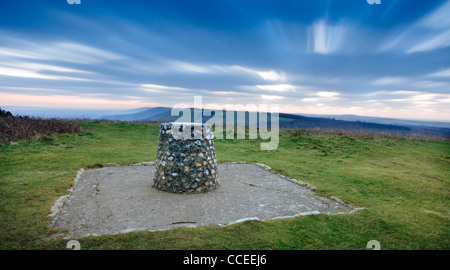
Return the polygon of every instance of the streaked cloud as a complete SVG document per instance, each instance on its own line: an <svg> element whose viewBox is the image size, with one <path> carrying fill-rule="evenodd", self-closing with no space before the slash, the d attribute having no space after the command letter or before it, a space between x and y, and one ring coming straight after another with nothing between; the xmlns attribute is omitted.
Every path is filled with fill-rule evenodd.
<svg viewBox="0 0 450 270"><path fill-rule="evenodd" d="M282 111L309 113L351 113L364 115L450 119L448 90L450 83L449 55L450 43L450 3L446 1L414 1L414 7L407 1L393 1L378 5L356 4L330 5L328 0L306 1L291 1L288 9L281 1L270 1L262 5L249 1L241 1L237 4L214 0L206 6L198 2L199 9L191 9L192 3L178 1L162 4L158 2L128 3L125 10L122 2L111 0L107 5L100 3L74 11L73 7L48 4L52 9L38 17L36 11L41 5L36 0L21 6L14 1L0 11L0 16L10 12L15 17L1 16L0 37L0 105L13 101L18 105L28 105L34 100L34 106L96 106L95 101L104 106L142 107L148 105L171 106L180 102L189 102L194 95L203 95L205 103L279 103Z"/></svg>
<svg viewBox="0 0 450 270"><path fill-rule="evenodd" d="M312 25L308 30L308 39L309 51L314 53L323 54L331 54L340 52L344 47L346 41L348 41L347 36L347 30L346 26L342 24L334 25L327 24L325 20L319 20Z"/></svg>
<svg viewBox="0 0 450 270"><path fill-rule="evenodd" d="M141 84L140 87L142 90L150 92L159 92L178 91L187 91L190 89L180 87L170 86L161 85L151 84Z"/></svg>
<svg viewBox="0 0 450 270"><path fill-rule="evenodd" d="M124 58L121 55L101 49L79 43L62 41L40 43L18 40L14 45L19 47L17 48L0 47L0 55L10 58L14 58L36 60L50 60L86 64L92 64L101 63L110 60L116 60Z"/></svg>
<svg viewBox="0 0 450 270"><path fill-rule="evenodd" d="M425 40L420 42L407 51L407 53L411 53L422 52L428 51L436 49L443 48L450 46L450 31L445 31L447 32L440 33L433 37L428 40Z"/></svg>
<svg viewBox="0 0 450 270"><path fill-rule="evenodd" d="M16 105L35 107L37 103L44 107L63 108L94 108L98 109L103 108L132 108L145 107L158 106L158 103L140 100L115 100L103 98L63 95L44 95L22 94L0 92L0 97L4 106L18 106Z"/></svg>
<svg viewBox="0 0 450 270"><path fill-rule="evenodd" d="M301 101L310 104L316 104L319 106L324 106L327 104L336 104L336 102L339 98L340 93L333 91L319 91L317 92L308 94L308 96L301 99Z"/></svg>
<svg viewBox="0 0 450 270"><path fill-rule="evenodd" d="M450 3L449 1L445 1L442 5L437 8L432 12L431 13L426 15L419 23L419 25L424 27L438 29L444 28L448 29L450 26Z"/></svg>
<svg viewBox="0 0 450 270"><path fill-rule="evenodd" d="M30 69L16 68L7 67L3 66L4 67L0 66L0 75L7 76L17 77L28 78L38 79L59 80L69 80L86 81L90 81L89 79L81 78L66 76L46 75Z"/></svg>
<svg viewBox="0 0 450 270"><path fill-rule="evenodd" d="M264 80L273 81L284 81L286 80L286 76L284 72L278 72L274 70L258 70L240 66L231 66L231 68L236 70L241 71L258 76Z"/></svg>
<svg viewBox="0 0 450 270"><path fill-rule="evenodd" d="M315 94L318 96L324 98L333 98L338 96L339 94L338 92L328 91L320 91Z"/></svg>
<svg viewBox="0 0 450 270"><path fill-rule="evenodd" d="M316 102L320 101L320 98L304 98L300 100L303 102L312 102L316 103Z"/></svg>
<svg viewBox="0 0 450 270"><path fill-rule="evenodd" d="M12 67L20 68L29 70L40 71L52 71L64 73L82 73L91 74L94 72L91 72L83 70L64 67L60 66L45 64L29 62L7 62L6 65Z"/></svg>
<svg viewBox="0 0 450 270"><path fill-rule="evenodd" d="M267 85L258 85L252 86L249 88L254 88L260 90L267 91L284 92L289 91L293 91L299 88L299 87L294 85L288 84L271 84Z"/></svg>
<svg viewBox="0 0 450 270"><path fill-rule="evenodd" d="M386 76L388 77L384 77L374 80L372 83L372 84L377 85L390 85L397 84L405 82L405 78L401 77L396 77Z"/></svg>
<svg viewBox="0 0 450 270"><path fill-rule="evenodd" d="M399 102L427 102L430 104L437 102L442 102L439 100L446 100L450 98L450 94L440 93L434 93L430 92L420 91L401 90L399 91L391 91L393 92L386 91L382 91L371 93L371 96L376 97L371 101L384 102L382 101Z"/></svg>
<svg viewBox="0 0 450 270"><path fill-rule="evenodd" d="M423 88L429 88L438 89L446 87L448 89L450 89L450 83L446 82L436 81L431 81L427 80L425 81L421 81L417 83L417 86Z"/></svg>
<svg viewBox="0 0 450 270"><path fill-rule="evenodd" d="M38 53L26 51L27 50L21 50L10 48L4 47L0 47L0 56L4 57L23 58L29 59L46 60L50 59L49 56L43 55Z"/></svg>
<svg viewBox="0 0 450 270"><path fill-rule="evenodd" d="M444 3L407 26L407 27L400 31L396 30L390 35L380 47L378 51L382 52L401 48L406 54L419 53L445 48L450 46L450 31L448 30L450 26L450 1L444 1Z"/></svg>
<svg viewBox="0 0 450 270"><path fill-rule="evenodd" d="M450 68L445 70L444 70L433 73L428 75L428 76L433 77L439 77L450 78Z"/></svg>
<svg viewBox="0 0 450 270"><path fill-rule="evenodd" d="M179 72L196 73L208 73L212 72L211 68L209 68L204 66L191 63L187 62L174 60L171 60L167 63L169 67L170 72L171 71Z"/></svg>
<svg viewBox="0 0 450 270"><path fill-rule="evenodd" d="M261 95L262 100L263 99L272 100L280 100L285 98L283 96L269 95Z"/></svg>

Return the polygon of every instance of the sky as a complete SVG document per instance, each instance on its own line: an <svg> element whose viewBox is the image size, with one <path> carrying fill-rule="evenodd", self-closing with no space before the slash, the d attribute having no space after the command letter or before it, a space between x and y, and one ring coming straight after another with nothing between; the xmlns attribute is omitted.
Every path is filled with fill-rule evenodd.
<svg viewBox="0 0 450 270"><path fill-rule="evenodd" d="M369 4L367 0L194 0L189 1L149 0L145 1L81 0L81 4L69 4L67 0L30 1L26 0L0 0L0 106L22 106L91 109L129 109L142 107L171 106L181 103L193 104L195 96L201 96L205 107L221 106L225 104L279 104L280 112L314 114L350 114L396 118L450 121L450 9L450 0L381 0L381 4Z"/></svg>

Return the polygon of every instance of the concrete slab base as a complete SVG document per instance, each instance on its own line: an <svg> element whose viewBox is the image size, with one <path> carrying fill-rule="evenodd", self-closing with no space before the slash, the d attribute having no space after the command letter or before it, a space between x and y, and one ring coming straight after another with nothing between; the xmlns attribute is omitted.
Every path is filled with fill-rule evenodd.
<svg viewBox="0 0 450 270"><path fill-rule="evenodd" d="M337 199L321 197L315 194L313 187L272 172L269 167L259 164L221 163L219 167L220 186L215 190L200 194L172 194L152 188L154 165L144 166L116 166L87 170L80 176L70 196L65 196L65 204L52 214L51 226L65 233L65 238L79 238L83 236L122 233L140 230L163 230L178 226L219 225L227 225L248 220L263 220L321 213L348 213L357 209Z"/></svg>

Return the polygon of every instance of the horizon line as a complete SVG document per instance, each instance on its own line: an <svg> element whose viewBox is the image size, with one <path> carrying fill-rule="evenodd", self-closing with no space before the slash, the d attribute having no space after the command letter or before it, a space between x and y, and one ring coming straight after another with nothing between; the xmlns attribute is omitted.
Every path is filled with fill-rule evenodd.
<svg viewBox="0 0 450 270"><path fill-rule="evenodd" d="M282 114L297 115L311 117L326 118L334 116L347 116L366 117L387 119L394 120L413 121L436 122L450 123L450 118L449 120L439 119L423 119L415 118L417 119L409 118L394 117L376 116L372 115L350 114L320 114L300 112L294 112L296 113L288 112L284 112L280 111L277 113ZM87 111L96 112L115 111L122 112L140 109L165 108L174 108L170 106L141 107L128 108L122 109L124 108L102 108L98 109L92 108L73 107L69 108L59 107L45 107L13 105L8 105L6 106L0 106L0 108L9 108L7 107L16 108L39 109L61 110L72 111L79 111L83 110ZM203 107L202 110L219 110L206 107ZM190 109L199 109L192 106L191 105ZM347 121L360 121L358 120L344 120ZM226 112L226 108L220 109ZM249 112L247 109L245 112ZM265 113L270 113L269 111ZM334 120L339 120L338 118Z"/></svg>

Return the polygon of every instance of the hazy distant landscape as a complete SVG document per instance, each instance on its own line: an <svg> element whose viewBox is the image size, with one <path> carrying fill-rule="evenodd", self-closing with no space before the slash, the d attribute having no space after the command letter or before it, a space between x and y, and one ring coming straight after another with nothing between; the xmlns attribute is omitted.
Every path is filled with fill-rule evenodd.
<svg viewBox="0 0 450 270"><path fill-rule="evenodd" d="M377 117L371 117L352 115L321 115L305 114L307 115L279 113L279 122L280 128L301 129L310 129L314 128L331 129L358 130L365 130L377 132L385 132L396 133L406 135L418 135L442 137L450 137L450 122L408 120ZM127 110L97 110L67 109L44 108L30 107L10 107L6 106L5 109L9 110L15 115L19 115L35 117L48 118L77 119L104 120L142 122L168 122L177 120L180 116L171 116L171 107L146 107ZM195 113L199 114L200 111L191 109L192 115ZM203 117L204 122L211 117Z"/></svg>

